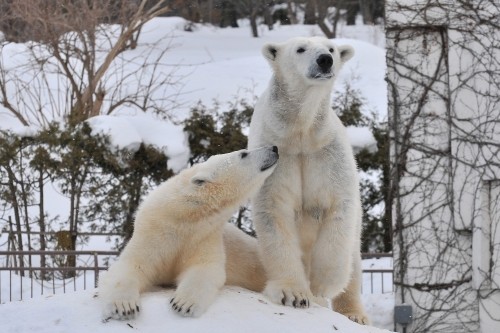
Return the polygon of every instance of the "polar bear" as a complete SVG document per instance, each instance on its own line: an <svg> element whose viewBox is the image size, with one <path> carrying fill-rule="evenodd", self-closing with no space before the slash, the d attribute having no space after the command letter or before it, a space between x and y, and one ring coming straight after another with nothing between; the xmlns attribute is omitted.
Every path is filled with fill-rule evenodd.
<svg viewBox="0 0 500 333"><path fill-rule="evenodd" d="M276 147L270 146L251 150L244 150L210 157L206 162L198 164L182 172L166 181L148 195L139 207L135 218L134 233L119 258L103 276L99 283L99 296L104 306L104 318L127 319L133 318L140 310L139 300L140 293L155 285L174 285L178 286L170 303L174 310L184 316L199 316L207 309L226 280L225 265L225 254L223 244L223 227L239 205L254 194L276 167L278 152Z"/></svg>
<svg viewBox="0 0 500 333"><path fill-rule="evenodd" d="M297 307L308 307L313 297L333 299L333 309L360 323L368 323L360 298L361 274L360 244L362 211L357 166L343 125L331 108L331 94L334 82L343 64L354 55L352 46L337 46L327 38L311 37L307 38L294 38L280 44L266 44L263 48L263 54L272 67L273 75L269 85L257 102L251 122L248 148L256 147L272 143L277 145L280 151L280 161L276 169L253 198L252 205L253 219L258 238L261 257L268 279L263 293L276 303Z"/></svg>

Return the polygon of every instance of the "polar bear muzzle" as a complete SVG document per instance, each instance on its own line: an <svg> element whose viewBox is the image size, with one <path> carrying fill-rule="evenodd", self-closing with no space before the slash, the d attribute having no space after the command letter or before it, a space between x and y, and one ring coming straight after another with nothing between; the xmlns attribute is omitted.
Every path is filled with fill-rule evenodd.
<svg viewBox="0 0 500 333"><path fill-rule="evenodd" d="M267 148L269 152L265 159L264 159L263 163L261 167L261 171L265 171L267 170L276 164L279 158L278 150L278 146L272 146L269 151L269 148Z"/></svg>

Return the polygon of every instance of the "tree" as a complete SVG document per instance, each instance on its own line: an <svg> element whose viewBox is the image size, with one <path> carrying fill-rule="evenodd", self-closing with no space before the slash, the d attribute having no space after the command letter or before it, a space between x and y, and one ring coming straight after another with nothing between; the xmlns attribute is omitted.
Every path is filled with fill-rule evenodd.
<svg viewBox="0 0 500 333"><path fill-rule="evenodd" d="M189 145L191 154L190 161L191 165L197 163L202 162L212 155L227 153L236 150L245 149L247 145L247 137L243 131L248 128L251 118L253 112L253 108L244 102L229 105L229 110L225 112L220 112L220 105L216 104L211 110L201 103L191 109L190 117L185 120L184 125L184 129L188 134Z"/></svg>
<svg viewBox="0 0 500 333"><path fill-rule="evenodd" d="M58 244L62 250L76 250L78 237L84 217L84 198L90 196L90 185L99 181L97 174L97 160L102 159L108 150L106 141L91 135L91 129L85 122L79 128L68 127L60 131L58 124L54 123L36 137L39 146L38 154L34 156L34 165L40 167L44 165L48 167L47 172L56 180L62 194L69 199L69 215L58 235ZM68 256L67 260L61 261L61 266L76 267L76 256ZM76 272L69 272L70 275L62 274L67 278ZM35 158L44 158L43 162Z"/></svg>
<svg viewBox="0 0 500 333"><path fill-rule="evenodd" d="M362 252L392 252L392 230L390 205L387 205L388 186L389 182L388 173L388 135L386 126L378 121L376 115L368 113L365 106L366 102L359 90L353 89L351 83L346 83L342 93L336 93L333 98L332 108L338 115L344 126L369 127L377 143L377 148L374 152L364 148L356 153L356 159L359 169L362 173L361 180L361 194L363 214Z"/></svg>
<svg viewBox="0 0 500 333"><path fill-rule="evenodd" d="M167 158L163 152L152 146L141 145L137 151L118 150L111 145L108 137L94 133L85 121L78 127L63 127L55 122L44 129L25 138L0 132L0 188L1 210L0 221L10 224L10 233L16 236L14 250L35 249L38 244L40 250L52 249L75 250L87 240L81 234L94 231L119 233L125 236L116 246L121 249L132 235L134 215L143 196L154 186L167 179L173 174L167 164ZM63 215L59 219L60 225L55 224L57 217L48 216L44 194L48 183L63 196L59 210ZM56 266L75 267L75 256L69 256L41 257L41 267ZM18 262L22 274L25 263L21 255ZM62 272L62 277L71 277L73 273ZM41 278L48 278L49 274L42 272ZM46 233L55 234L53 238L47 238ZM13 214L14 222L10 223L10 218Z"/></svg>
<svg viewBox="0 0 500 333"><path fill-rule="evenodd" d="M152 77L141 77L141 72L134 64L135 56L123 56L126 51L137 47L137 40L143 26L151 19L169 10L162 6L162 0L149 7L147 0L118 2L114 0L97 1L39 0L16 0L3 5L8 8L0 17L0 25L10 27L6 33L7 40L0 44L1 55L7 57L15 52L17 56L20 50L8 40L12 39L17 41L32 40L24 49L23 58L27 60L16 66L6 65L6 59L0 59L0 104L24 125L46 125L54 119L65 118L70 124L75 125L86 119L99 114L109 114L122 105L129 105L143 111L150 110L161 111L165 110L167 99L155 99L151 98L155 91L161 86L174 84L172 76L159 73L158 67L168 48L163 47L158 53L158 45L151 46L146 63L142 66L143 70L153 71ZM124 93L123 85L132 80L139 82L136 93ZM112 28L103 22L120 23L116 28ZM135 69L131 72L123 70L127 64ZM14 30L18 26L22 27L20 31ZM118 61L122 63L118 66L113 65ZM119 80L108 80L111 76Z"/></svg>
<svg viewBox="0 0 500 333"><path fill-rule="evenodd" d="M106 232L115 232L123 234L123 240L117 246L121 251L133 234L135 214L144 195L154 187L171 177L174 173L168 167L168 159L163 152L152 146L141 144L138 150L134 152L124 149L116 151L109 151L109 144L106 154L101 156L97 155L95 159L99 172L98 179L90 184L87 209L85 211L86 218L93 222L91 229L95 231Z"/></svg>
<svg viewBox="0 0 500 333"><path fill-rule="evenodd" d="M383 18L384 8L384 1L380 0L365 0L361 1L357 0L307 0L305 8L305 13L304 24L317 24L327 38L337 38L337 26L341 19L345 20L347 25L356 25L356 18L358 14L362 15L364 24L375 24L379 18Z"/></svg>
<svg viewBox="0 0 500 333"><path fill-rule="evenodd" d="M213 155L227 153L238 150L247 148L247 137L245 133L249 126L253 112L253 108L244 101L239 101L229 106L229 110L222 112L218 103L211 109L200 103L191 110L190 117L185 120L184 124L184 128L188 135L189 145L191 153L190 164L202 162ZM255 231L254 231L248 207L240 207L237 215L233 217L231 222L248 234L255 236Z"/></svg>

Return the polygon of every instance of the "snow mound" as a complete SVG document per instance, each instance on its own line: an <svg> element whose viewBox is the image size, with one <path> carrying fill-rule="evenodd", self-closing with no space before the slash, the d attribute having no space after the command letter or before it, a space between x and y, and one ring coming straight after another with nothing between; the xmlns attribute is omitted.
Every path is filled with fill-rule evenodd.
<svg viewBox="0 0 500 333"><path fill-rule="evenodd" d="M127 149L132 152L137 151L142 143L154 146L165 153L169 158L169 167L176 173L186 167L189 156L189 148L187 142L186 135L183 131L183 127L175 124L157 119L152 115L146 113L142 114L138 113L133 115L122 115L118 116L108 115L101 115L88 119L87 122L95 133L110 135L111 145L120 149Z"/></svg>
<svg viewBox="0 0 500 333"><path fill-rule="evenodd" d="M372 153L377 151L377 142L374 137L369 127L359 127L349 126L345 129L347 129L347 135L350 143L353 148L354 152L356 153L363 149L366 149Z"/></svg>
<svg viewBox="0 0 500 333"><path fill-rule="evenodd" d="M140 318L128 321L102 320L100 311L101 307L95 291L79 292L1 305L2 317L0 324L0 332L31 332L46 333L69 332L76 333L99 332L127 333L135 331L152 333L159 332L200 332L235 333L297 332L381 333L390 331L359 325L352 322L345 317L328 309L315 306L308 309L296 309L272 304L260 294L233 287L227 287L223 291L206 313L199 318L183 318L168 308L168 301L172 296L172 290L162 290L144 294L141 299L142 304Z"/></svg>

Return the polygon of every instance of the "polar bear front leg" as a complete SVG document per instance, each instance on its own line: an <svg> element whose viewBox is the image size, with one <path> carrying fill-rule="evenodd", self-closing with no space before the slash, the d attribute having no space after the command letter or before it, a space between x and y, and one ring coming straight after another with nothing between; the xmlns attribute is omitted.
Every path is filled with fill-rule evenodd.
<svg viewBox="0 0 500 333"><path fill-rule="evenodd" d="M344 203L343 205L335 209L331 209L332 213L325 216L318 234L318 237L313 249L311 264L311 291L316 296L331 299L344 291L350 281L353 265L352 261L355 245L360 243L356 239L356 214L352 212L348 204Z"/></svg>
<svg viewBox="0 0 500 333"><path fill-rule="evenodd" d="M224 264L223 262L205 263L189 267L178 279L178 285L173 297L169 302L173 310L184 316L189 316L198 317L206 311L208 307L212 304L218 292L224 284L226 278Z"/></svg>
<svg viewBox="0 0 500 333"><path fill-rule="evenodd" d="M99 283L99 297L103 304L103 319L106 320L111 318L121 320L133 319L140 311L140 291L148 287L149 280L142 276L141 267L137 266L125 257L122 257L115 263L101 277Z"/></svg>
<svg viewBox="0 0 500 333"><path fill-rule="evenodd" d="M269 299L275 303L300 308L305 308L309 307L311 296L301 258L302 255L295 225L295 218L293 208L289 207L286 202L280 203L273 202L273 196L268 194L260 194L255 198L266 198L266 200L259 199L255 199L253 203L254 221L257 233L261 256L268 277L268 281L263 292ZM272 210L268 205L273 206Z"/></svg>

